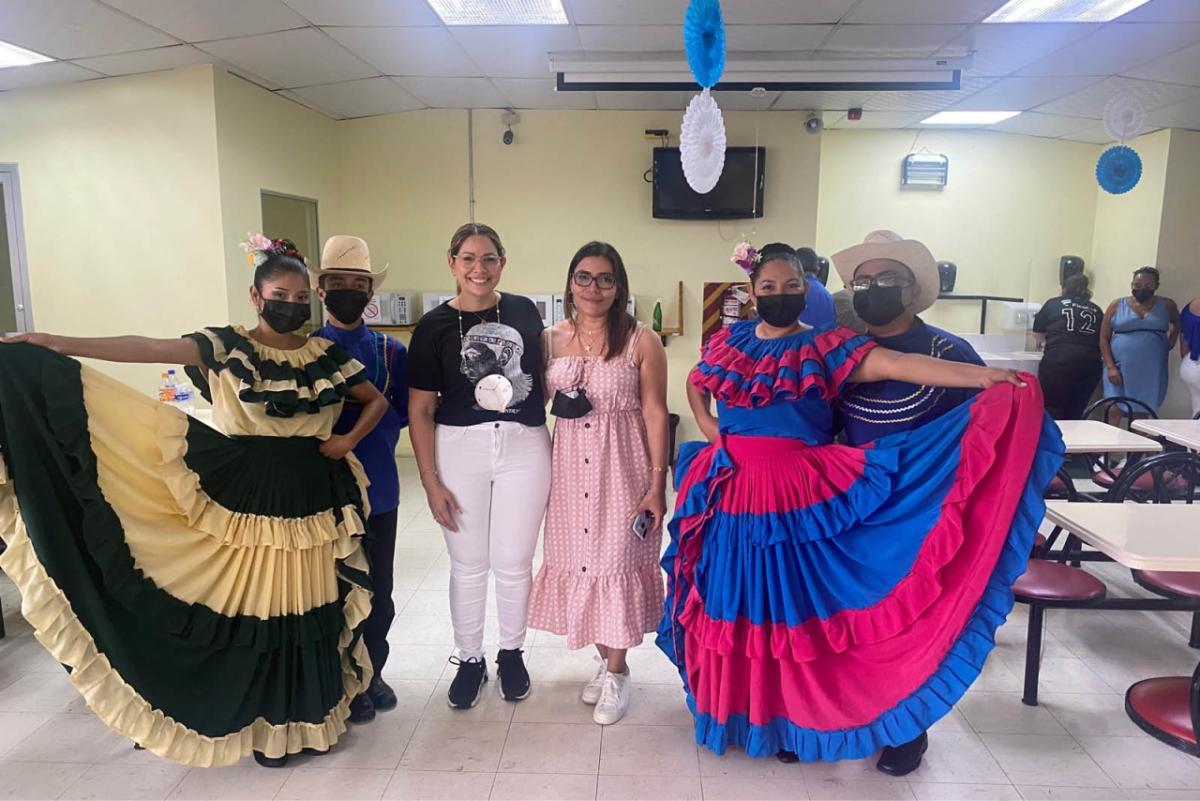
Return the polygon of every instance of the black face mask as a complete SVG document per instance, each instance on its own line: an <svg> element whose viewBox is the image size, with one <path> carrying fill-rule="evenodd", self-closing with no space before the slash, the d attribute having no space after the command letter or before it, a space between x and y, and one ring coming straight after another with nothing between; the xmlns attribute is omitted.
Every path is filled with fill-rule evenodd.
<svg viewBox="0 0 1200 801"><path fill-rule="evenodd" d="M778 294L760 296L756 298L756 305L758 316L769 325L778 328L785 328L795 323L806 306L806 295L798 293L794 294L780 293Z"/></svg>
<svg viewBox="0 0 1200 801"><path fill-rule="evenodd" d="M292 333L301 327L310 317L311 309L309 303L299 303L277 300L265 300L260 315L270 328L280 334Z"/></svg>
<svg viewBox="0 0 1200 801"><path fill-rule="evenodd" d="M360 319L364 310L369 302L370 297L367 292L354 289L334 289L326 291L324 303L331 316L339 322L346 325L351 325Z"/></svg>
<svg viewBox="0 0 1200 801"><path fill-rule="evenodd" d="M868 325L879 326L891 323L903 314L902 287L883 287L874 284L867 289L853 292L853 307L859 318Z"/></svg>
<svg viewBox="0 0 1200 801"><path fill-rule="evenodd" d="M1134 289L1132 292L1132 296L1140 303L1145 303L1153 297L1155 293L1155 290L1149 289Z"/></svg>

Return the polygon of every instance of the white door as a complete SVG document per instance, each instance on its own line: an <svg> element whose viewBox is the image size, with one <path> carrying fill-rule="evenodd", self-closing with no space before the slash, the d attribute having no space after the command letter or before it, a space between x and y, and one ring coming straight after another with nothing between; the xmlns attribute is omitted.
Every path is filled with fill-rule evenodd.
<svg viewBox="0 0 1200 801"><path fill-rule="evenodd" d="M19 184L17 164L0 164L0 333L34 331L21 216Z"/></svg>

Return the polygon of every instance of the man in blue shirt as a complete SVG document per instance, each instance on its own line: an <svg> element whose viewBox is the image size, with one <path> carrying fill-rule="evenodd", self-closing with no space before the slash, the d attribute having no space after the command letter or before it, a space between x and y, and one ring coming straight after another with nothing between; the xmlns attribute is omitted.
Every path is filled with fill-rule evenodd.
<svg viewBox="0 0 1200 801"><path fill-rule="evenodd" d="M934 305L941 287L935 260L925 245L915 240L905 240L892 231L876 231L868 235L864 243L833 254L832 261L852 297L854 312L866 325L866 332L885 348L905 353L914 353L959 362L984 365L969 343L947 332L924 323L917 315ZM974 395L978 390L929 387L891 380L873 383L849 385L842 395L837 411L848 445L862 446L882 436L911 429L939 417ZM919 767L929 742L926 733L907 743L884 749L876 765L881 772L896 776L904 776Z"/></svg>
<svg viewBox="0 0 1200 801"><path fill-rule="evenodd" d="M330 318L315 335L332 340L365 366L367 376L391 405L381 422L353 449L369 479L370 516L367 523L371 540L369 550L374 594L363 637L374 668L374 676L366 691L355 697L350 704L350 720L359 724L373 720L376 710L390 710L398 704L395 694L381 676L389 651L387 634L396 612L392 596L399 484L395 453L401 431L407 424L406 349L400 342L364 325L363 313L387 269L372 273L367 242L357 237L341 235L329 237L322 252L321 267L313 271L313 279ZM352 429L362 408L348 398L333 433L340 434Z"/></svg>
<svg viewBox="0 0 1200 801"><path fill-rule="evenodd" d="M819 257L813 249L808 247L800 247L796 252L803 270L807 287L805 308L799 319L805 324L816 327L832 324L836 321L836 312L834 302L831 294L819 279Z"/></svg>

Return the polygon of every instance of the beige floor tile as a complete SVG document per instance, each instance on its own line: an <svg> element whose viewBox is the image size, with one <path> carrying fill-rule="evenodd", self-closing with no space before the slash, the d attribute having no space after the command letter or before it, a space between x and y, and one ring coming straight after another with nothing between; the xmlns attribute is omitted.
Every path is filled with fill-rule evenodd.
<svg viewBox="0 0 1200 801"><path fill-rule="evenodd" d="M405 749L418 725L418 721L379 714L372 723L360 725L351 725L328 754L306 761L305 767L330 769L339 768L360 768L382 770L392 770L396 768Z"/></svg>
<svg viewBox="0 0 1200 801"><path fill-rule="evenodd" d="M1116 787L1063 787L1018 785L1017 790L1026 801L1126 801L1129 797L1124 790Z"/></svg>
<svg viewBox="0 0 1200 801"><path fill-rule="evenodd" d="M403 608L398 607L401 616L449 616L449 602L447 592L436 590L415 590L411 594Z"/></svg>
<svg viewBox="0 0 1200 801"><path fill-rule="evenodd" d="M388 641L393 644L395 650L403 652L405 645L439 645L450 647L454 642L453 628L448 614L441 615L416 615L412 616L400 615L394 621L387 637Z"/></svg>
<svg viewBox="0 0 1200 801"><path fill-rule="evenodd" d="M558 648L543 648L535 646L528 649L526 655L528 668L533 681L537 683L554 682L584 684L594 675L595 665L591 653L585 650L570 651ZM634 673L634 681L640 678Z"/></svg>
<svg viewBox="0 0 1200 801"><path fill-rule="evenodd" d="M931 734L940 733L971 733L974 731L957 707L948 714L932 725L929 731Z"/></svg>
<svg viewBox="0 0 1200 801"><path fill-rule="evenodd" d="M537 631L530 645L546 648L567 648L567 639L565 635L560 635L545 631Z"/></svg>
<svg viewBox="0 0 1200 801"><path fill-rule="evenodd" d="M397 696L397 706L393 709L383 712L377 712L377 719L389 718L420 719L424 713L426 707L438 684L435 680L405 680L389 678L385 679Z"/></svg>
<svg viewBox="0 0 1200 801"><path fill-rule="evenodd" d="M1004 692L1019 692L1022 688L1021 673L1012 671L1006 663L998 659L988 659L978 677L971 687L971 691Z"/></svg>
<svg viewBox="0 0 1200 801"><path fill-rule="evenodd" d="M524 701L517 703L507 701L500 696L494 666L489 665L490 677L482 688L479 701L476 706L466 710L449 707L447 694L451 685L451 678L446 678L439 682L428 699L423 715L424 720L474 721L507 723L512 719L516 709L529 703L542 692L544 685L534 685L530 697Z"/></svg>
<svg viewBox="0 0 1200 801"><path fill-rule="evenodd" d="M1092 693L1113 693L1115 688L1091 667L1095 660L1069 659L1052 659L1042 660L1039 678L1039 692Z"/></svg>
<svg viewBox="0 0 1200 801"><path fill-rule="evenodd" d="M598 777L597 801L701 801L703 797L701 779L696 777L640 776L602 775Z"/></svg>
<svg viewBox="0 0 1200 801"><path fill-rule="evenodd" d="M80 695L69 682L65 672L58 675L38 673L24 673L16 680L0 691L0 711L9 712L61 712Z"/></svg>
<svg viewBox="0 0 1200 801"><path fill-rule="evenodd" d="M0 712L0 756L32 734L54 716L50 712Z"/></svg>
<svg viewBox="0 0 1200 801"><path fill-rule="evenodd" d="M723 755L717 755L706 748L698 747L697 751L699 759L699 768L701 777L722 777L795 780L804 778L803 768L799 763L786 764L773 757L765 758L748 757L744 752L731 749Z"/></svg>
<svg viewBox="0 0 1200 801"><path fill-rule="evenodd" d="M697 751L692 727L638 726L617 725L604 728L602 742L600 766L600 774L631 775L699 776Z"/></svg>
<svg viewBox="0 0 1200 801"><path fill-rule="evenodd" d="M895 801L912 800L914 796L907 781L902 779L882 781L847 781L831 779L807 783L809 798L818 801Z"/></svg>
<svg viewBox="0 0 1200 801"><path fill-rule="evenodd" d="M679 688L682 684L678 670L659 648L650 643L630 650L627 656L627 662L634 680L638 685L657 684L664 684Z"/></svg>
<svg viewBox="0 0 1200 801"><path fill-rule="evenodd" d="M1122 695L1041 693L1039 697L1039 705L1048 711L1064 726L1069 733L1077 737L1098 736L1143 736L1142 732L1128 717L1124 709L1124 699Z"/></svg>
<svg viewBox="0 0 1200 801"><path fill-rule="evenodd" d="M725 776L706 776L701 779L705 801L791 801L808 797L803 779L754 778Z"/></svg>
<svg viewBox="0 0 1200 801"><path fill-rule="evenodd" d="M986 734L981 737L1012 783L1018 785L1066 786L1103 786L1113 784L1101 768L1073 738L1065 736L1000 734Z"/></svg>
<svg viewBox="0 0 1200 801"><path fill-rule="evenodd" d="M19 672L30 673L48 673L65 679L67 674L63 667L46 649L46 648L31 635L13 638L13 643L4 650L2 658L6 666Z"/></svg>
<svg viewBox="0 0 1200 801"><path fill-rule="evenodd" d="M384 801L486 801L489 797L496 776L491 772L458 772L424 771L402 769L395 772L383 795Z"/></svg>
<svg viewBox="0 0 1200 801"><path fill-rule="evenodd" d="M74 715L60 714L54 716L35 732L11 749L7 756L12 759L22 761L96 763L112 762L134 755L132 742L118 735L107 727L94 715Z"/></svg>
<svg viewBox="0 0 1200 801"><path fill-rule="evenodd" d="M525 700L516 705L512 720L521 723L570 723L595 725L592 720L593 706L585 704L579 699L584 682L539 682L534 685L531 695ZM623 722L629 722L631 716L627 715Z"/></svg>
<svg viewBox="0 0 1200 801"><path fill-rule="evenodd" d="M913 781L950 783L1009 784L1009 778L977 734L939 733L930 736L930 746L922 761L921 766L909 776Z"/></svg>
<svg viewBox="0 0 1200 801"><path fill-rule="evenodd" d="M595 774L599 766L601 738L601 728L595 724L512 723L499 764L500 772L527 773L546 773Z"/></svg>
<svg viewBox="0 0 1200 801"><path fill-rule="evenodd" d="M493 722L424 720L417 728L401 761L401 767L412 770L495 772L499 763L509 724Z"/></svg>
<svg viewBox="0 0 1200 801"><path fill-rule="evenodd" d="M453 653L453 648L448 645L394 645L382 673L386 679L437 680L441 678L447 667L449 658Z"/></svg>
<svg viewBox="0 0 1200 801"><path fill-rule="evenodd" d="M93 765L69 788L64 792L61 798L83 801L94 799L121 801L128 799L164 799L183 779L188 773L188 768L160 760L157 764L140 765L133 769L131 765L126 763Z"/></svg>
<svg viewBox="0 0 1200 801"><path fill-rule="evenodd" d="M595 774L546 774L501 773L496 776L490 797L494 801L592 801L596 795L597 778Z"/></svg>
<svg viewBox="0 0 1200 801"><path fill-rule="evenodd" d="M338 799L342 801L378 801L392 778L393 771L357 768L351 769L330 769L318 767L299 767L293 771L274 798L278 801L321 801L325 799Z"/></svg>
<svg viewBox="0 0 1200 801"><path fill-rule="evenodd" d="M449 586L450 571L449 566L445 566L440 564L434 564L429 569L424 577L416 587L417 590L438 590L446 592Z"/></svg>
<svg viewBox="0 0 1200 801"><path fill-rule="evenodd" d="M192 768L167 798L171 801L254 801L273 798L293 772L291 768L270 769L262 768L247 758L238 766L218 768Z"/></svg>
<svg viewBox="0 0 1200 801"><path fill-rule="evenodd" d="M1079 742L1087 752L1120 787L1135 789L1200 789L1200 761L1143 734L1136 737L1080 737Z"/></svg>
<svg viewBox="0 0 1200 801"><path fill-rule="evenodd" d="M13 760L0 760L0 799L19 799L33 801L37 799L56 799L72 785L88 770L89 766L84 764L64 763L30 763Z"/></svg>
<svg viewBox="0 0 1200 801"><path fill-rule="evenodd" d="M679 685L655 684L638 684L635 679L634 691L629 710L621 722L630 724L647 725L690 726L694 723L692 716L688 709L684 693Z"/></svg>
<svg viewBox="0 0 1200 801"><path fill-rule="evenodd" d="M801 762L799 766L807 783L810 787L820 781L830 781L848 783L854 783L866 781L880 781L886 778L875 769L876 755L864 759L852 760Z"/></svg>
<svg viewBox="0 0 1200 801"><path fill-rule="evenodd" d="M1068 733L1046 708L1025 706L1021 701L1021 693L977 693L965 697L957 707L962 713L974 731L982 733L1047 734L1062 735Z"/></svg>
<svg viewBox="0 0 1200 801"><path fill-rule="evenodd" d="M910 780L909 785L918 801L1020 801L1021 797L1015 786L1005 784L962 784L922 782Z"/></svg>

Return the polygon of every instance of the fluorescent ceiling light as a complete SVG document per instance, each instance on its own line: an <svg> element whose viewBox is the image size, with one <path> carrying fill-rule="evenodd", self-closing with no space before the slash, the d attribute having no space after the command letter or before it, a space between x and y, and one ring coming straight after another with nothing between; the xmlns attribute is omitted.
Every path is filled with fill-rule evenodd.
<svg viewBox="0 0 1200 801"><path fill-rule="evenodd" d="M447 26L468 25L565 25L569 23L561 0L428 0L429 4Z"/></svg>
<svg viewBox="0 0 1200 801"><path fill-rule="evenodd" d="M49 62L54 59L43 55L17 46L4 41L0 41L0 68L20 66Z"/></svg>
<svg viewBox="0 0 1200 801"><path fill-rule="evenodd" d="M921 124L934 125L990 125L1017 116L1021 111L944 111L933 115L921 121Z"/></svg>
<svg viewBox="0 0 1200 801"><path fill-rule="evenodd" d="M1149 0L1010 0L982 22L987 23L1011 23L1034 22L1057 23L1082 22L1109 22L1145 4Z"/></svg>

